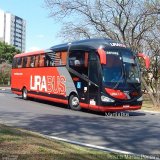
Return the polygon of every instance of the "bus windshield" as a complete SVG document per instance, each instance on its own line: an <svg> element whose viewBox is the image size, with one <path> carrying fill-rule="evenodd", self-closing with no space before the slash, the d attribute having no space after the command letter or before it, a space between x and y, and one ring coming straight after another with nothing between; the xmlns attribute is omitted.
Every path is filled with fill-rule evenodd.
<svg viewBox="0 0 160 160"><path fill-rule="evenodd" d="M140 77L139 68L137 64L136 60L133 54L130 50L121 50L117 49L119 50L105 50L106 52L106 56L107 62L106 64L102 66L103 70L103 81L105 84L116 83L140 83Z"/></svg>

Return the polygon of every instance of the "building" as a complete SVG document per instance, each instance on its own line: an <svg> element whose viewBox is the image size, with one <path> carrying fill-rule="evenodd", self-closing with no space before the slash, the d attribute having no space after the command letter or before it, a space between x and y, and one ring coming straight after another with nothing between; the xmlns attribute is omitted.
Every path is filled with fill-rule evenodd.
<svg viewBox="0 0 160 160"><path fill-rule="evenodd" d="M22 52L26 51L25 50L26 42L26 21L19 17L7 12L5 12L2 10L0 10L0 41L3 41L8 44L14 46Z"/></svg>

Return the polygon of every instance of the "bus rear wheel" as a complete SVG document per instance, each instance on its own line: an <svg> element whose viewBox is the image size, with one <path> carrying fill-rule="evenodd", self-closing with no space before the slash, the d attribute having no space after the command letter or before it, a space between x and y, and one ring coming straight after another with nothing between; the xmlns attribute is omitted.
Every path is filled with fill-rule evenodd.
<svg viewBox="0 0 160 160"><path fill-rule="evenodd" d="M80 104L79 103L79 99L77 95L71 95L69 99L69 104L70 108L77 111L81 110Z"/></svg>
<svg viewBox="0 0 160 160"><path fill-rule="evenodd" d="M25 100L27 100L28 96L27 95L27 89L25 88L23 88L22 93L22 98Z"/></svg>

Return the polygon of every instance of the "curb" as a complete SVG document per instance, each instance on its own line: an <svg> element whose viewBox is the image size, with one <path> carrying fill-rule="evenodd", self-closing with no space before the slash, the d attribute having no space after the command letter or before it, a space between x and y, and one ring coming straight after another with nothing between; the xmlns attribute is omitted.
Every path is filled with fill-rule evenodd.
<svg viewBox="0 0 160 160"><path fill-rule="evenodd" d="M58 137L54 136L42 135L45 137L50 139L54 139L54 140L66 142L72 144L86 147L99 150L110 152L116 153L127 154L132 155L136 155L134 153L126 151L124 151L116 149L109 148L95 145L91 144L85 143L80 142L71 140Z"/></svg>
<svg viewBox="0 0 160 160"><path fill-rule="evenodd" d="M147 110L143 110L140 112L152 113L159 113L160 115L160 111L151 111Z"/></svg>
<svg viewBox="0 0 160 160"><path fill-rule="evenodd" d="M0 88L0 90L5 91L3 90L7 90L4 88Z"/></svg>
<svg viewBox="0 0 160 160"><path fill-rule="evenodd" d="M10 87L0 87L0 90L4 90L11 89Z"/></svg>

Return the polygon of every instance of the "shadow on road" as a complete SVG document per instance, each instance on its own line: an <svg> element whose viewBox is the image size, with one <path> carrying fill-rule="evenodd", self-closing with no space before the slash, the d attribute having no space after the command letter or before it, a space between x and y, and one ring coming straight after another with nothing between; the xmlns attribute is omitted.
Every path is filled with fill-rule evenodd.
<svg viewBox="0 0 160 160"><path fill-rule="evenodd" d="M88 109L81 109L83 110L77 112L81 112L95 115L103 116L103 117L107 115L107 114L116 115L119 117L121 115L123 115L123 113L129 116L143 116L147 115L143 112L135 111L126 111L110 112L102 113L104 112L93 111ZM64 104L53 102L43 100L31 98L27 99L30 101L37 102L42 104L46 104L57 108L62 108L67 110L70 109L69 106ZM14 98L21 99L23 98L20 96ZM113 116L111 117L115 117L117 116Z"/></svg>
<svg viewBox="0 0 160 160"><path fill-rule="evenodd" d="M16 125L19 127L25 128L30 130L39 132L46 135L55 136L86 143L89 143L102 146L128 151L140 154L150 154L157 151L160 147L160 143L158 143L159 137L159 133L158 131L160 127L160 123L158 122L154 123L148 119L138 119L130 117L126 118L122 118L95 116L93 113L93 116L77 115L72 114L70 115L67 114L61 115L46 114L42 115L34 116L29 112L0 112L0 117L7 117L10 121L12 125Z"/></svg>

